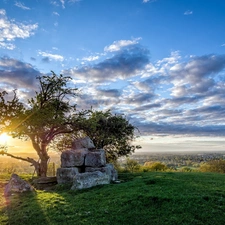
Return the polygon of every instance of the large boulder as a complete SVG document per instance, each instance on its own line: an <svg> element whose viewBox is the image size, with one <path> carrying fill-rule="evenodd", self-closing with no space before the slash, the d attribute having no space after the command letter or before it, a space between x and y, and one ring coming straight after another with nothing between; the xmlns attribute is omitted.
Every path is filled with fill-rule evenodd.
<svg viewBox="0 0 225 225"><path fill-rule="evenodd" d="M72 149L76 150L79 149L85 148L90 149L95 149L95 146L93 142L89 137L84 137L86 138L80 138L73 141L72 145Z"/></svg>
<svg viewBox="0 0 225 225"><path fill-rule="evenodd" d="M114 164L106 164L106 166L104 167L99 167L95 168L93 167L87 167L85 168L85 172L92 172L99 171L103 173L106 173L109 177L111 182L112 181L116 181L118 178L118 174L116 170L113 165Z"/></svg>
<svg viewBox="0 0 225 225"><path fill-rule="evenodd" d="M72 184L75 176L80 173L80 168L74 167L72 168L58 168L57 171L57 180L58 184Z"/></svg>
<svg viewBox="0 0 225 225"><path fill-rule="evenodd" d="M20 193L25 192L34 191L34 189L29 183L22 179L16 174L12 174L12 175L8 183L5 187L5 188L4 192L5 196L9 196L14 193Z"/></svg>
<svg viewBox="0 0 225 225"><path fill-rule="evenodd" d="M72 184L71 190L84 189L99 185L108 184L110 183L110 179L108 175L99 171L94 171L96 172L89 172L77 174L74 178L73 186Z"/></svg>
<svg viewBox="0 0 225 225"><path fill-rule="evenodd" d="M102 167L106 165L106 158L105 151L103 149L99 149L101 150L89 151L87 154L85 158L85 167Z"/></svg>
<svg viewBox="0 0 225 225"><path fill-rule="evenodd" d="M83 149L75 150L67 150L62 152L61 157L61 167L63 168L74 167L78 167L84 165L84 161L85 157L88 152L88 149L84 148Z"/></svg>

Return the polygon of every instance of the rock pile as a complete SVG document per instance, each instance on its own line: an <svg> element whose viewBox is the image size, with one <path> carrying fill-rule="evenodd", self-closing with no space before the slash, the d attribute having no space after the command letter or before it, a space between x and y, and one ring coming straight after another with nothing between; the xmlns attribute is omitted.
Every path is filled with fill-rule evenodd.
<svg viewBox="0 0 225 225"><path fill-rule="evenodd" d="M118 176L117 172L112 164L106 164L106 157L104 149L96 149L93 143L89 137L84 138L75 140L72 145L72 149L62 152L61 157L61 168L58 168L57 173L57 180L58 184L71 184L71 190L89 188L93 186L104 184L108 184L112 181L116 181Z"/></svg>

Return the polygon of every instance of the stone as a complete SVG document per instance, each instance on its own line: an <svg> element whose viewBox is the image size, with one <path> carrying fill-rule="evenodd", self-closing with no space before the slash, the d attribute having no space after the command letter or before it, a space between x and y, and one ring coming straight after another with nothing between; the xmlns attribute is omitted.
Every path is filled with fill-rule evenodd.
<svg viewBox="0 0 225 225"><path fill-rule="evenodd" d="M93 142L89 137L84 137L86 138L80 138L73 141L72 145L72 149L76 150L79 149L85 148L90 149L95 149L95 146Z"/></svg>
<svg viewBox="0 0 225 225"><path fill-rule="evenodd" d="M96 172L89 172L77 174L74 178L74 180L73 184L71 188L71 190L77 190L84 189L99 185L108 184L110 183L110 179L108 175L99 171L94 171Z"/></svg>
<svg viewBox="0 0 225 225"><path fill-rule="evenodd" d="M111 181L115 181L118 180L118 173L114 166L115 165L108 163L110 164L106 164L106 166L109 170L109 174Z"/></svg>
<svg viewBox="0 0 225 225"><path fill-rule="evenodd" d="M54 188L55 185L57 185L57 179L54 175L54 177L42 177L35 179L33 183L35 188L41 190L52 190L50 189Z"/></svg>
<svg viewBox="0 0 225 225"><path fill-rule="evenodd" d="M84 165L84 161L85 157L88 152L88 149L82 148L84 149L74 150L67 150L62 152L61 157L61 166L62 168L77 167Z"/></svg>
<svg viewBox="0 0 225 225"><path fill-rule="evenodd" d="M16 174L12 174L12 175L8 183L5 187L5 188L4 192L5 196L9 196L14 193L20 193L27 192L32 191L30 192L34 191L34 188L26 181L22 179Z"/></svg>
<svg viewBox="0 0 225 225"><path fill-rule="evenodd" d="M105 151L102 149L98 150L92 151L91 152L89 151L86 156L85 159L85 166L88 167L102 167L106 165L106 158Z"/></svg>
<svg viewBox="0 0 225 225"><path fill-rule="evenodd" d="M74 167L72 168L58 168L57 171L57 180L58 184L72 184L75 176L76 175L80 173L80 168Z"/></svg>
<svg viewBox="0 0 225 225"><path fill-rule="evenodd" d="M118 174L116 170L113 165L114 164L106 164L106 166L104 167L99 167L95 168L93 167L85 167L85 172L90 172L99 171L103 173L107 173L105 174L109 175L110 179L110 181L116 181L118 178Z"/></svg>

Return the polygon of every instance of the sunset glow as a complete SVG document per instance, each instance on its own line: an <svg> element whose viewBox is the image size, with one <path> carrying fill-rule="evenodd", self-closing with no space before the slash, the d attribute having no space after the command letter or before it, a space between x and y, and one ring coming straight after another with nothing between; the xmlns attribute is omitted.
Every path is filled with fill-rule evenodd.
<svg viewBox="0 0 225 225"><path fill-rule="evenodd" d="M6 144L8 142L9 138L9 137L6 133L2 133L0 136L0 144Z"/></svg>

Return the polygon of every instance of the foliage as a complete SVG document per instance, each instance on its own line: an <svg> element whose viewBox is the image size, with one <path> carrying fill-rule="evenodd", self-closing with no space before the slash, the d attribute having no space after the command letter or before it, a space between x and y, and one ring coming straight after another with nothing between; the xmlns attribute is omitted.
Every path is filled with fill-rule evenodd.
<svg viewBox="0 0 225 225"><path fill-rule="evenodd" d="M158 162L145 162L144 166L142 168L144 172L155 171L164 171L168 170L168 168L164 163Z"/></svg>
<svg viewBox="0 0 225 225"><path fill-rule="evenodd" d="M135 172L139 171L140 167L140 163L139 165L137 161L133 159L127 158L126 162L125 167L126 170L132 173Z"/></svg>
<svg viewBox="0 0 225 225"><path fill-rule="evenodd" d="M137 224L149 225L147 224L168 225L180 224L187 225L193 224L204 225L220 225L224 223L225 201L225 191L224 186L225 180L225 176L220 174L194 173L180 173L152 172L150 173L128 173L119 175L119 179L125 181L118 184L113 184L95 187L85 190L79 191L57 190L49 192L47 191L38 191L34 194L29 194L15 195L10 197L6 207L4 196L0 196L1 200L0 209L0 224L3 225L9 224L13 225L20 224L26 225L30 224L34 225L47 224L58 225L71 224L88 225L111 224L119 225L124 224L134 225Z"/></svg>
<svg viewBox="0 0 225 225"><path fill-rule="evenodd" d="M86 120L84 124L83 129L84 133L92 139L94 143L97 148L102 148L106 151L107 161L115 161L118 157L123 156L127 156L132 153L137 149L142 148L138 145L134 146L131 142L135 140L135 132L136 128L131 124L129 122L124 116L120 115L113 115L110 110L105 112L101 111L92 111L90 115Z"/></svg>
<svg viewBox="0 0 225 225"><path fill-rule="evenodd" d="M82 137L89 136L94 143L95 147L99 149L104 149L106 152L106 157L108 162L115 162L119 157L123 156L127 156L132 153L137 149L142 148L138 145L133 145L132 142L136 138L134 133L136 129L124 116L120 115L113 115L110 110L105 112L101 111L95 111L89 110L87 114L81 119L80 119L76 125L81 129L75 133L70 133L59 137L57 141L51 147L60 151L64 151L66 149L70 149L72 144L72 140Z"/></svg>
<svg viewBox="0 0 225 225"><path fill-rule="evenodd" d="M219 159L221 160L213 160L208 162L201 165L199 170L202 172L212 172L221 173L225 173L225 160Z"/></svg>
<svg viewBox="0 0 225 225"><path fill-rule="evenodd" d="M53 71L52 75L48 76L37 77L39 84L39 92L36 92L35 96L28 100L28 108L18 100L15 91L12 101L6 101L5 98L6 92L1 93L0 98L1 111L3 111L1 123L1 125L11 136L27 140L31 140L34 149L39 157L38 161L31 158L26 158L18 157L3 151L1 153L12 157L18 159L26 161L30 163L34 166L38 176L46 176L47 170L47 164L49 159L48 150L49 144L59 135L73 132L80 129L74 125L80 120L84 113L85 112L80 112L76 113L76 105L71 103L77 95L77 88L71 88L68 84L71 79L70 77L64 77L61 73L58 77Z"/></svg>

